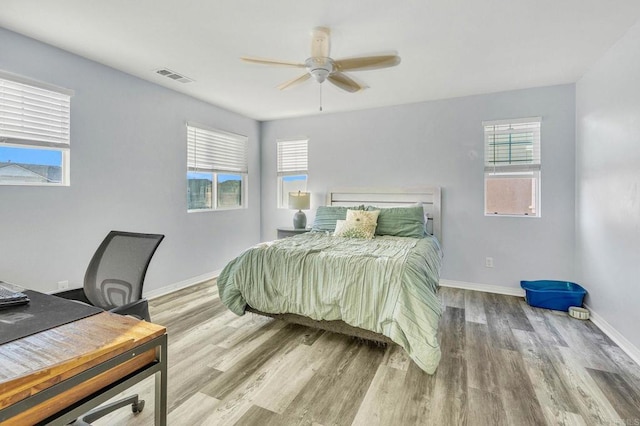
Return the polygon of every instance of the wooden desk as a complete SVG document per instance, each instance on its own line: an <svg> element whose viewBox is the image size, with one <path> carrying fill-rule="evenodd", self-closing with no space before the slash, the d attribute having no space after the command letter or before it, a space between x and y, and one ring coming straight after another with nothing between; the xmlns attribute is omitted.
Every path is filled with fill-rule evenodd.
<svg viewBox="0 0 640 426"><path fill-rule="evenodd" d="M166 425L167 355L167 336L165 327L128 317L104 312L74 322L0 345L0 423L8 425L22 425L42 422L46 424L65 424L127 389L133 384L156 373L155 425Z"/></svg>

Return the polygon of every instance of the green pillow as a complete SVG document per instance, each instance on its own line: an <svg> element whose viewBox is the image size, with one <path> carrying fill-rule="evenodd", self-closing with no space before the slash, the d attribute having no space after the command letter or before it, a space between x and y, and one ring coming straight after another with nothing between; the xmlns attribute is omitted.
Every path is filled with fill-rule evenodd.
<svg viewBox="0 0 640 426"><path fill-rule="evenodd" d="M364 204L359 206L346 207L340 206L321 206L317 208L312 229L312 231L319 232L334 232L336 227L337 220L346 220L347 210L364 210Z"/></svg>
<svg viewBox="0 0 640 426"><path fill-rule="evenodd" d="M377 223L376 231L376 235L385 235L405 237L422 238L425 234L425 229L424 210L422 204L405 207L382 208L371 206L367 206L367 210L380 210Z"/></svg>

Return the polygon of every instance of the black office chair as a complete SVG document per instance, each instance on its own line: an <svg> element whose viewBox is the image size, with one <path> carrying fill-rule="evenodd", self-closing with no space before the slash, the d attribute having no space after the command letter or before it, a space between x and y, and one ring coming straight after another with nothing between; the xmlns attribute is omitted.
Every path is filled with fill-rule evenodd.
<svg viewBox="0 0 640 426"><path fill-rule="evenodd" d="M150 317L147 300L142 297L143 284L149 264L157 248L163 239L165 235L111 231L100 245L91 260L85 274L83 288L75 289L54 293L57 296L82 302L122 315L131 315L150 322ZM73 425L86 425L121 407L131 405L134 413L141 412L144 406L144 400L139 400L138 394L116 402L96 408L75 421Z"/></svg>

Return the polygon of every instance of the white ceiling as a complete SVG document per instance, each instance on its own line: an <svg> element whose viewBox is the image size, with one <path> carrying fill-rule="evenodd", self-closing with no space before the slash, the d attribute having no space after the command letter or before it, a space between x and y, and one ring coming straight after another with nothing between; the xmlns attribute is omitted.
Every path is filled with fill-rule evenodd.
<svg viewBox="0 0 640 426"><path fill-rule="evenodd" d="M300 86L284 91L276 90L277 85L300 74L300 69L262 66L240 62L239 56L252 56L302 62L309 56L311 27L328 25L333 33L331 55L334 59L397 50L403 62L395 68L350 73L371 88L354 94L339 90L327 82L322 84L324 113L368 108L524 88L574 82L640 18L640 1L636 0L320 0L313 1L293 0L102 0L0 0L0 26L26 35L134 75L259 120L318 114L319 86L311 80ZM193 83L183 84L155 74L154 70L165 67L193 79Z"/></svg>

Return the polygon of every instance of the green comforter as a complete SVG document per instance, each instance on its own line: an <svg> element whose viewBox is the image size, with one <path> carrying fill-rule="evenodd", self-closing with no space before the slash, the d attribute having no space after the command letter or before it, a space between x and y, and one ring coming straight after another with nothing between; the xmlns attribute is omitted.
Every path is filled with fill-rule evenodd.
<svg viewBox="0 0 640 426"><path fill-rule="evenodd" d="M442 307L437 296L441 255L436 238L426 237L421 239L383 236L370 240L336 237L323 233L308 233L252 247L233 260L225 267L217 281L221 300L234 314L243 315L247 304L258 310L269 313L293 313L306 316L316 320L342 320L348 324L385 335L404 348L417 365L430 374L434 373L440 358L440 350L436 335Z"/></svg>

